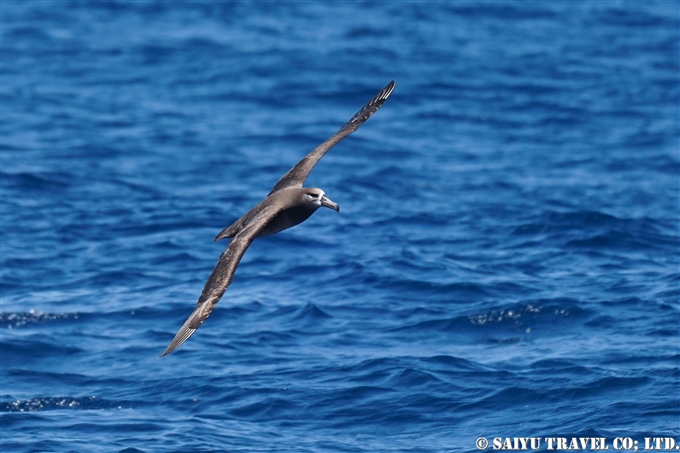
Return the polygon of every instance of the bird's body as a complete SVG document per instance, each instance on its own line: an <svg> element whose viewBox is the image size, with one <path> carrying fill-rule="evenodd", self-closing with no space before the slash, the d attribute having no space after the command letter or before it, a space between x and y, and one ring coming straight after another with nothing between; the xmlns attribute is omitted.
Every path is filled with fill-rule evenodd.
<svg viewBox="0 0 680 453"><path fill-rule="evenodd" d="M256 237L260 237L272 235L301 223L308 218L322 205L338 211L339 207L328 199L323 191L319 189L307 189L290 187L271 194L255 206L247 213L228 227L223 230L216 236L215 241L233 237L255 219L260 211L270 206L278 206L279 210L275 217L271 220L257 233ZM318 197L322 204L313 203L314 197Z"/></svg>
<svg viewBox="0 0 680 453"><path fill-rule="evenodd" d="M328 198L323 190L316 188L302 188L304 182L313 168L323 155L342 139L353 132L375 112L391 94L395 86L395 82L391 82L370 101L336 133L308 154L279 180L267 197L231 225L220 232L216 237L216 241L226 238L232 238L230 244L221 255L213 271L205 285L196 307L174 338L161 357L172 352L185 342L208 317L230 284L237 266L248 247L255 238L272 235L301 223L311 216L321 205L339 212L339 206Z"/></svg>

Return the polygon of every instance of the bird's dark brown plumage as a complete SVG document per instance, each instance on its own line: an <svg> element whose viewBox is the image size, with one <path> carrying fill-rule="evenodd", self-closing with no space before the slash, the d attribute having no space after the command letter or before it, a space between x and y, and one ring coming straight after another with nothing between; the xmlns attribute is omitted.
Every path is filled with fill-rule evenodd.
<svg viewBox="0 0 680 453"><path fill-rule="evenodd" d="M321 206L327 207L339 211L339 206L327 198L321 189L302 187L310 172L323 155L344 138L353 132L379 109L397 85L392 81L372 99L336 133L314 149L280 179L266 198L230 226L221 231L215 239L232 238L230 243L220 257L213 271L205 285L196 307L164 352L161 357L172 352L185 342L208 317L232 281L236 269L242 257L249 246L256 237L274 234L303 222Z"/></svg>

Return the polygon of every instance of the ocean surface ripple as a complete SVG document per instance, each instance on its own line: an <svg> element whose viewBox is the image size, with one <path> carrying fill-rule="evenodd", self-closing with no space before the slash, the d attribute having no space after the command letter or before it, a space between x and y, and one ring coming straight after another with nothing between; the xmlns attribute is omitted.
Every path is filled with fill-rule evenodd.
<svg viewBox="0 0 680 453"><path fill-rule="evenodd" d="M474 451L477 437L674 437L680 441L680 381L679 18L677 2L454 2L450 3L176 2L7 2L1 2L1 260L2 264L0 446L6 452L299 452ZM394 78L398 88L377 114L323 158L306 185L323 188L342 208L339 214L323 209L299 227L253 242L226 294L206 324L176 353L157 359L189 314L225 243L213 243L213 236L264 197L283 173L348 119L372 96Z"/></svg>

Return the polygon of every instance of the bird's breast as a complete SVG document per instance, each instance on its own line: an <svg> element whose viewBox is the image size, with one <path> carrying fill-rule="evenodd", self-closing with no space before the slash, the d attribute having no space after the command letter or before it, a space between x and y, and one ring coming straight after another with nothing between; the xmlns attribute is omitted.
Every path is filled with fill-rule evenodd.
<svg viewBox="0 0 680 453"><path fill-rule="evenodd" d="M290 228L303 222L311 216L315 212L318 207L316 206L299 206L295 207L289 208L280 212L263 228L258 236L259 237L272 235L284 230Z"/></svg>

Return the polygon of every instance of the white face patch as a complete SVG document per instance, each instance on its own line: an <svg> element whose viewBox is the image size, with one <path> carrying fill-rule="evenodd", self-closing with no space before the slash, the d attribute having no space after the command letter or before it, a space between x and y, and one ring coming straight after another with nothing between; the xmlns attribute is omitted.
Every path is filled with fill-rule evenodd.
<svg viewBox="0 0 680 453"><path fill-rule="evenodd" d="M319 204L320 206L321 201L325 194L325 192L319 189L314 189L316 190L311 190L307 193L305 194L305 198L310 201L311 201L315 204Z"/></svg>

